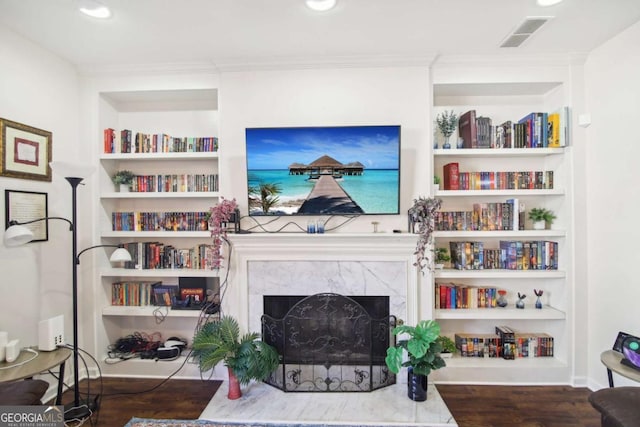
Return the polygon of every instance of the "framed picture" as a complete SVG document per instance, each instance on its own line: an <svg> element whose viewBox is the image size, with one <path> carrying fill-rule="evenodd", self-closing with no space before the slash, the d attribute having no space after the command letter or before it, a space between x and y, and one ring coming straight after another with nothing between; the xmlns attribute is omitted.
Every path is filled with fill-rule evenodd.
<svg viewBox="0 0 640 427"><path fill-rule="evenodd" d="M9 227L9 222L13 220L22 223L48 217L48 197L47 193L34 192L10 190L5 190L5 229ZM33 231L34 239L30 242L44 241L48 241L48 221L44 220L23 225Z"/></svg>
<svg viewBox="0 0 640 427"><path fill-rule="evenodd" d="M51 170L49 163L52 159L52 133L12 121L0 118L0 176L43 181L51 181Z"/></svg>

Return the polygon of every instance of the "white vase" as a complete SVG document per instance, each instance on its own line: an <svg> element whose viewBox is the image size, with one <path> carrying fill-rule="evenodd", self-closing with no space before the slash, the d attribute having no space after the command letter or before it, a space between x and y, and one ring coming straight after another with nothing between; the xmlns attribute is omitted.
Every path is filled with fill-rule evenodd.
<svg viewBox="0 0 640 427"><path fill-rule="evenodd" d="M119 192L123 193L128 192L130 192L130 186L127 184L119 184Z"/></svg>
<svg viewBox="0 0 640 427"><path fill-rule="evenodd" d="M539 220L541 221L537 221L533 222L533 229L536 230L544 230L546 227L546 222L543 220Z"/></svg>

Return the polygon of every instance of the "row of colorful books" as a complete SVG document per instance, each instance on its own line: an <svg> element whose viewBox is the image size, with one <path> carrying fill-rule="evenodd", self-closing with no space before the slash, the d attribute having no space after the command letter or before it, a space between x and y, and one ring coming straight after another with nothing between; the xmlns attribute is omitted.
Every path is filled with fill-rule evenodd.
<svg viewBox="0 0 640 427"><path fill-rule="evenodd" d="M131 253L132 261L125 262L124 268L131 269L212 269L213 266L211 261L214 249L212 245L204 244L199 244L190 248L179 248L160 242L131 242L123 245Z"/></svg>
<svg viewBox="0 0 640 427"><path fill-rule="evenodd" d="M136 175L131 186L131 191L136 192L201 192L218 191L219 178L217 174L168 174L166 175Z"/></svg>
<svg viewBox="0 0 640 427"><path fill-rule="evenodd" d="M450 241L449 245L451 256L452 268L460 270L502 269L513 270L558 270L558 243L554 241L538 240L533 241L501 240L499 244L499 249L485 249L483 241Z"/></svg>
<svg viewBox="0 0 640 427"><path fill-rule="evenodd" d="M436 212L434 223L436 230L445 231L485 231L508 230L519 230L520 221L516 218L519 214L517 206L517 199L510 199L504 202L484 203L474 203L472 211L440 211Z"/></svg>
<svg viewBox="0 0 640 427"><path fill-rule="evenodd" d="M465 309L488 308L497 308L498 289L494 287L480 287L463 284L447 283L442 283L436 282L434 287L435 289L434 300L436 309Z"/></svg>
<svg viewBox="0 0 640 427"><path fill-rule="evenodd" d="M462 357L476 357L503 358L509 360L514 360L519 358L542 357L553 357L554 353L554 338L550 335L546 333L529 333L525 332L521 333L518 332L513 335L513 340L509 339L505 342L498 334L476 334L456 333L454 339L457 350Z"/></svg>
<svg viewBox="0 0 640 427"><path fill-rule="evenodd" d="M104 131L104 153L158 153L181 152L217 152L219 145L217 137L175 137L165 134L151 134L138 132L133 139L133 131L126 129L117 131L112 128L106 128Z"/></svg>
<svg viewBox="0 0 640 427"><path fill-rule="evenodd" d="M568 145L569 135L569 110L567 106L551 112L532 112L516 121L506 121L498 125L494 125L491 118L477 115L476 110L470 110L460 115L458 126L459 135L463 140L463 148L544 148L563 147Z"/></svg>
<svg viewBox="0 0 640 427"><path fill-rule="evenodd" d="M459 169L459 163L454 162L443 165L443 183L444 190L509 190L554 189L554 171L495 171L461 172Z"/></svg>
<svg viewBox="0 0 640 427"><path fill-rule="evenodd" d="M111 294L111 305L116 306L148 306L156 304L153 297L153 286L163 283L162 282L152 281L125 281L123 282L116 282L112 283Z"/></svg>
<svg viewBox="0 0 640 427"><path fill-rule="evenodd" d="M208 230L208 212L112 212L112 231L204 231Z"/></svg>

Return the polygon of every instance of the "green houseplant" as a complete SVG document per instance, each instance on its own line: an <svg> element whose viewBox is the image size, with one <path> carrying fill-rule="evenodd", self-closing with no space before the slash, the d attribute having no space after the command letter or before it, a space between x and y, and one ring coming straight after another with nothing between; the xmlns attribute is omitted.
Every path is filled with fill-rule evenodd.
<svg viewBox="0 0 640 427"><path fill-rule="evenodd" d="M240 336L240 330L236 318L224 315L220 319L205 324L195 335L193 341L193 355L198 362L201 371L207 371L215 367L221 361L228 368L229 378L229 386L228 399L238 399L241 395L240 384L247 384L252 380L262 381L268 377L277 367L279 363L279 356L275 348L259 340L259 333L250 332Z"/></svg>
<svg viewBox="0 0 640 427"><path fill-rule="evenodd" d="M136 175L132 172L128 170L119 170L112 176L112 180L114 184L120 187L120 191L128 191L129 187L130 187L134 180Z"/></svg>
<svg viewBox="0 0 640 427"><path fill-rule="evenodd" d="M528 214L529 219L533 221L533 229L545 229L547 224L550 226L556 217L553 211L542 208L532 208Z"/></svg>
<svg viewBox="0 0 640 427"><path fill-rule="evenodd" d="M449 262L451 258L447 249L442 247L435 249L435 258L434 263L435 261L435 267L440 269L444 268L444 265Z"/></svg>
<svg viewBox="0 0 640 427"><path fill-rule="evenodd" d="M385 360L387 366L391 372L398 374L403 366L408 368L408 396L413 400L421 401L426 400L427 378L431 371L439 369L447 365L440 354L443 349L440 338L440 325L434 320L422 320L415 326L401 325L394 327L393 335L405 334L407 338L403 337L397 341L396 345L388 348ZM405 353L408 358L404 359Z"/></svg>
<svg viewBox="0 0 640 427"><path fill-rule="evenodd" d="M440 131L445 138L445 142L442 148L450 148L449 138L457 128L458 122L458 116L452 111L445 111L437 115L436 119L436 123Z"/></svg>
<svg viewBox="0 0 640 427"><path fill-rule="evenodd" d="M455 343L452 339L444 335L439 335L438 340L441 346L442 346L441 357L450 357L456 352L456 348Z"/></svg>

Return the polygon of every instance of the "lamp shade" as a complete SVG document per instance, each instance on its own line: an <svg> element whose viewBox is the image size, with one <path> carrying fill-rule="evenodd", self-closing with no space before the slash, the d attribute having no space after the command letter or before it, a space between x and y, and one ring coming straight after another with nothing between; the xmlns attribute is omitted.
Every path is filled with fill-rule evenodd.
<svg viewBox="0 0 640 427"><path fill-rule="evenodd" d="M112 254L110 258L111 263L112 262L128 262L132 260L132 258L130 254L125 248L119 247Z"/></svg>
<svg viewBox="0 0 640 427"><path fill-rule="evenodd" d="M34 235L30 229L22 225L12 225L6 229L3 238L4 245L8 247L14 247L23 245L29 242L34 239Z"/></svg>

